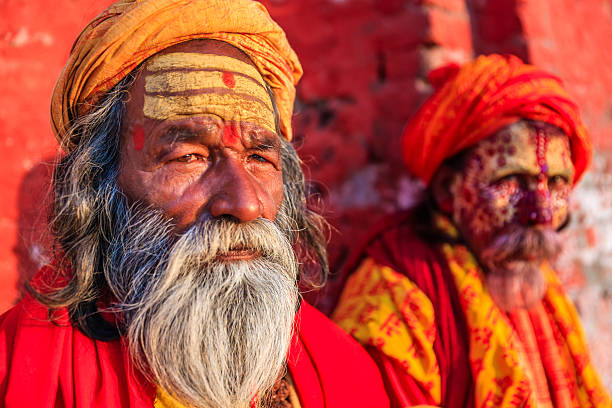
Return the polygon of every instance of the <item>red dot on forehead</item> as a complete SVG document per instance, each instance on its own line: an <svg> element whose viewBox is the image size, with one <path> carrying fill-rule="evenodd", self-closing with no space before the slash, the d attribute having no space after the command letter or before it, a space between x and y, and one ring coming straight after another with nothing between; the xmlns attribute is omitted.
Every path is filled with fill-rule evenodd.
<svg viewBox="0 0 612 408"><path fill-rule="evenodd" d="M143 149L145 141L145 134L144 130L141 125L137 124L134 128L133 135L133 140L135 149L139 151Z"/></svg>
<svg viewBox="0 0 612 408"><path fill-rule="evenodd" d="M226 86L230 88L234 88L236 83L235 77L233 73L232 72L224 71L222 75L222 78L223 82Z"/></svg>
<svg viewBox="0 0 612 408"><path fill-rule="evenodd" d="M233 146L237 144L239 139L239 137L236 128L230 124L226 124L223 130L223 143L227 146Z"/></svg>

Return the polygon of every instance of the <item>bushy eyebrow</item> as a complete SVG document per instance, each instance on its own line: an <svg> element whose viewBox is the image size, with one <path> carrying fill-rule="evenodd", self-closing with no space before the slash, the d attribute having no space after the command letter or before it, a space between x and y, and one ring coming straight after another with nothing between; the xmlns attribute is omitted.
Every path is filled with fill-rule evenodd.
<svg viewBox="0 0 612 408"><path fill-rule="evenodd" d="M218 131L218 126L211 124L203 128L199 128L195 130L188 127L180 126L172 126L164 130L163 134L157 139L157 142L164 145L172 145L183 142L194 143L201 143L213 134ZM210 129L206 128L210 127Z"/></svg>
<svg viewBox="0 0 612 408"><path fill-rule="evenodd" d="M178 143L186 142L187 143L201 143L207 136L207 132L197 131L183 127L170 127L164 131L163 135L159 137L158 142L160 145L172 146ZM267 132L250 132L248 136L245 139L246 145L245 147L250 150L265 151L280 150L280 142L279 137L275 134L271 134Z"/></svg>
<svg viewBox="0 0 612 408"><path fill-rule="evenodd" d="M201 138L201 132L197 132L191 129L182 127L170 127L164 131L163 135L159 136L158 142L166 144L173 144L179 142L193 142Z"/></svg>
<svg viewBox="0 0 612 408"><path fill-rule="evenodd" d="M262 151L280 150L280 140L278 136L274 134L267 132L249 132L248 136L246 137L246 141L248 144L247 148L250 149Z"/></svg>

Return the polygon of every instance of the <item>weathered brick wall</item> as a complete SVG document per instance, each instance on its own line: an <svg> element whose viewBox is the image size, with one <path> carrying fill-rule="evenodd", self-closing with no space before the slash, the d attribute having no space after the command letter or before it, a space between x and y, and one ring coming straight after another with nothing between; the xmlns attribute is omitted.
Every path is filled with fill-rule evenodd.
<svg viewBox="0 0 612 408"><path fill-rule="evenodd" d="M295 118L296 142L327 217L338 230L331 235L331 262L336 270L345 262L348 246L357 242L371 223L382 214L413 205L418 189L402 170L399 135L405 123L431 91L424 78L430 69L448 61L461 62L479 53L508 52L559 74L580 104L593 135L597 151L595 166L575 193L573 225L568 233L568 247L563 257L563 277L582 314L596 361L602 368L607 385L612 387L612 361L608 350L612 340L612 274L608 273L612 264L612 139L606 137L612 129L612 56L608 46L612 38L612 2L605 0L268 0L264 2L285 29L304 66L305 74L299 87ZM46 256L40 237L44 221L44 200L55 144L48 123L48 106L51 89L66 59L71 43L85 23L108 4L109 0L55 0L52 5L45 0L0 0L0 150L2 154L0 183L3 193L0 202L0 311L5 309L17 299L21 279L29 277ZM320 299L320 307L327 308L330 296Z"/></svg>

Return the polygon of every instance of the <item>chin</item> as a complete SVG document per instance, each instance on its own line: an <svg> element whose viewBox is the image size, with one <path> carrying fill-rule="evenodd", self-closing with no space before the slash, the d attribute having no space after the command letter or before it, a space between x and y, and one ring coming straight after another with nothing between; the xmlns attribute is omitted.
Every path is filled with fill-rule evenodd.
<svg viewBox="0 0 612 408"><path fill-rule="evenodd" d="M546 292L547 286L546 278L540 267L541 262L532 260L515 260L498 267L493 268L488 271L486 277L486 283L490 294L497 306L504 311L510 311L518 309L524 309L529 310L536 306L543 298Z"/></svg>

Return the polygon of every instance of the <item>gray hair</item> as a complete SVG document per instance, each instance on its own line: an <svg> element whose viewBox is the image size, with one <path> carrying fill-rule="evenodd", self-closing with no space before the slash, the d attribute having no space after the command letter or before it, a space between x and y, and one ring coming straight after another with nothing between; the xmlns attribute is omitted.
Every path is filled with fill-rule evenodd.
<svg viewBox="0 0 612 408"><path fill-rule="evenodd" d="M75 147L58 160L53 176L50 216L50 228L55 241L54 254L58 276L66 270L71 270L69 284L59 288L34 288L28 284L27 289L36 298L51 309L67 307L72 320L84 333L93 338L107 340L118 337L118 331L108 324L97 312L96 302L108 289L104 271L107 266L108 250L117 216L127 208L125 195L117 188L116 182L119 172L120 135L128 92L138 72L137 68L107 93L100 103L87 114L76 119L70 130L70 139L76 141ZM325 229L327 225L324 219L309 208L305 194L306 188L300 159L290 143L281 138L281 150L284 190L283 204L288 212L283 228L288 233L301 263L301 280L306 286L321 287L326 282L328 270Z"/></svg>

